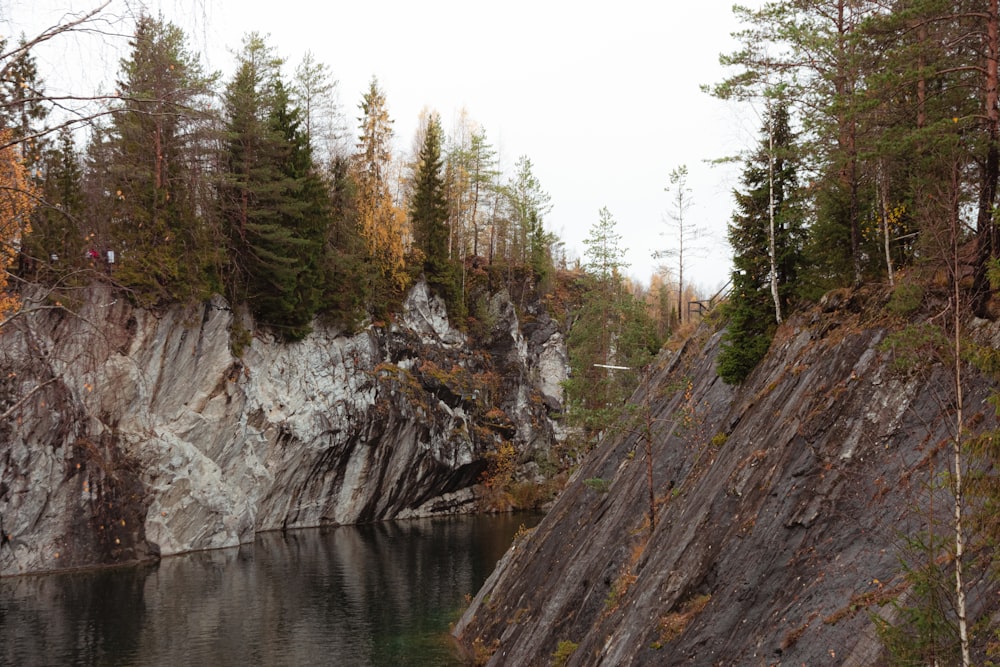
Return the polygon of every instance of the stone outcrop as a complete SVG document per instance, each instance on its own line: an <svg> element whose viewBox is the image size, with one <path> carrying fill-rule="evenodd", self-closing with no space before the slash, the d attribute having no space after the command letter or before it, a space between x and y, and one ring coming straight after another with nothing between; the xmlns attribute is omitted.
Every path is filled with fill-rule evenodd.
<svg viewBox="0 0 1000 667"><path fill-rule="evenodd" d="M239 358L230 352L231 330L250 326L220 298L198 306L154 312L134 308L108 288L95 286L72 308L31 309L0 329L0 575L126 561L234 545L252 540L257 531L472 511L476 506L476 489L490 454L501 440L513 441L523 461L551 444L553 431L548 412L559 407L558 383L567 370L558 364L562 338L554 326L536 340L526 341L513 308L499 295L491 344L503 357L473 346L449 324L442 302L421 283L410 292L398 322L346 336L323 326L297 344L280 344L265 336L255 337Z"/></svg>
<svg viewBox="0 0 1000 667"><path fill-rule="evenodd" d="M889 332L878 315L885 298L875 293L844 294L840 305L828 302L782 326L769 354L743 386L735 390L719 381L713 368L721 334L702 333L677 354L663 353L632 399L638 413L633 423L610 433L590 455L539 526L514 544L454 630L456 637L480 658L492 654L490 665L550 665L557 654L568 665L874 665L883 658L871 615L897 618L891 602L908 590L900 567L901 535L917 535L935 515L946 539L951 498L941 483L950 462L949 367L918 349L915 371L893 369L894 353L883 346ZM967 368L965 408L972 430L996 428L992 380ZM980 581L972 589L970 603L974 618L996 611L997 586ZM1000 326L979 320L971 330L982 343L996 347ZM649 529L650 479L655 500L655 528ZM979 650L989 632L979 634Z"/></svg>

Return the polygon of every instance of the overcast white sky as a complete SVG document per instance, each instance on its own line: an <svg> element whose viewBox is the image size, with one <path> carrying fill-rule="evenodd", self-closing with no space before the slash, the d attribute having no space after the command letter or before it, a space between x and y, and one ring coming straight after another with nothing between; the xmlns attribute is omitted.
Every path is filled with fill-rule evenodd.
<svg viewBox="0 0 1000 667"><path fill-rule="evenodd" d="M675 246L664 220L671 196L664 191L671 169L686 163L693 204L686 218L709 234L701 257L690 256L686 275L709 294L728 280L730 253L724 237L739 168L711 167L706 161L740 152L753 142L758 122L751 112L714 99L699 90L699 84L716 83L723 75L717 56L733 49L730 33L736 28L729 0L686 2L635 0L595 3L578 0L508 0L488 3L469 0L335 0L321 3L296 0L149 0L146 6L189 31L191 49L202 53L207 66L228 78L233 70L231 55L248 31L260 31L289 63L289 73L308 49L329 67L339 83L341 103L349 120L359 115L358 104L373 74L385 91L400 150L409 149L422 108L439 110L447 130L463 107L482 125L508 169L520 155L527 155L554 206L545 223L566 241L571 256L583 255L583 240L605 205L617 221L633 276L646 283L657 265L651 251ZM51 21L53 11L81 11L99 6L104 0L0 0L7 34ZM46 52L39 62L46 80L84 70L84 46L63 44ZM112 87L118 54L105 52L98 62L111 63L107 89ZM109 10L120 14L136 0L113 0Z"/></svg>

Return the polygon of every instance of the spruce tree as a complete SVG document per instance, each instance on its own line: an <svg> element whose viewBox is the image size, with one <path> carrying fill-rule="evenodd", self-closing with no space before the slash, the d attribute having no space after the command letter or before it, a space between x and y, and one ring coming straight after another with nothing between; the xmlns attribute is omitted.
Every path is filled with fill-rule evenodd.
<svg viewBox="0 0 1000 667"><path fill-rule="evenodd" d="M419 253L424 274L430 285L442 293L453 315L457 315L461 304L461 297L456 268L449 258L448 202L445 196L445 185L442 172L443 164L441 151L442 131L439 114L434 113L428 119L424 140L419 154L413 181L413 192L410 203L410 221L415 248Z"/></svg>
<svg viewBox="0 0 1000 667"><path fill-rule="evenodd" d="M39 181L37 172L47 147L46 137L48 133L46 123L50 112L46 104L45 86L38 72L36 59L31 51L25 48L25 39L23 35L18 45L19 53L6 63L0 74L0 120L3 126L11 130L13 139L17 140L24 165L35 180ZM7 42L0 37L0 51L7 51Z"/></svg>
<svg viewBox="0 0 1000 667"><path fill-rule="evenodd" d="M80 223L80 234L87 254L99 247L107 247L115 236L112 233L112 221L115 216L116 199L108 195L116 190L115 175L112 170L115 160L110 128L100 123L93 123L83 153L83 178L82 183L83 205ZM84 259L81 254L86 266L91 263L88 257Z"/></svg>
<svg viewBox="0 0 1000 667"><path fill-rule="evenodd" d="M329 225L330 204L325 185L313 165L308 137L302 129L299 111L293 107L279 73L280 61L257 34L246 37L237 72L226 91L227 123L223 180L220 186L220 204L230 242L230 289L235 299L246 302L259 322L276 330L286 340L296 340L309 332L311 320L321 308L324 267L323 251Z"/></svg>
<svg viewBox="0 0 1000 667"><path fill-rule="evenodd" d="M323 291L319 314L324 320L351 331L364 315L365 306L370 300L370 293L366 288L368 283L366 265L369 258L364 240L359 233L357 218L357 186L352 174L349 157L335 155L329 168L330 222L324 239L323 260Z"/></svg>
<svg viewBox="0 0 1000 667"><path fill-rule="evenodd" d="M741 179L743 190L735 192L737 209L728 230L729 240L734 252L733 286L727 309L729 324L723 339L717 370L724 381L731 384L741 383L767 352L777 321L771 290L772 278L777 287L782 309L786 309L802 262L803 229L800 215L793 204L794 191L797 185L795 151L786 106L774 105L765 121L758 150L747 159ZM774 263L770 252L772 219L774 227ZM772 276L772 264L776 274Z"/></svg>
<svg viewBox="0 0 1000 667"><path fill-rule="evenodd" d="M553 248L559 244L558 237L545 229L543 221L538 211L533 211L530 215L528 221L528 264L534 275L536 285L542 294L551 287L551 283L555 270L555 265L553 257Z"/></svg>
<svg viewBox="0 0 1000 667"><path fill-rule="evenodd" d="M32 233L25 238L23 251L38 262L47 265L54 277L79 268L84 249L82 223L84 210L83 171L80 156L76 148L71 129L63 127L59 132L56 144L45 152L42 161L40 188L41 199L32 216Z"/></svg>
<svg viewBox="0 0 1000 667"><path fill-rule="evenodd" d="M308 136L300 130L299 110L292 108L284 85L279 81L275 85L274 104L268 123L271 137L265 159L272 161L274 180L259 184L257 229L260 233L252 253L257 262L250 276L252 308L262 322L278 329L284 339L298 339L307 333L320 304L323 241L329 221L329 203L325 187L314 170Z"/></svg>

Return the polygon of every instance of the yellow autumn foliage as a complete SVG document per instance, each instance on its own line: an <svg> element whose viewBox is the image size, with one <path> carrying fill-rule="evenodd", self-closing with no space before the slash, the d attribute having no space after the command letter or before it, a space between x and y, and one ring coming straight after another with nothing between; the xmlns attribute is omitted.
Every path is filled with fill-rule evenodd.
<svg viewBox="0 0 1000 667"><path fill-rule="evenodd" d="M911 229L906 223L908 210L905 204L900 203L887 212L885 217L878 215L870 219L863 221L861 232L866 241L877 239L883 234L887 234L893 238L910 233Z"/></svg>
<svg viewBox="0 0 1000 667"><path fill-rule="evenodd" d="M0 130L0 174L0 323L18 309L20 303L18 297L9 291L9 269L17 259L22 238L30 232L30 215L37 200L33 185L30 180L16 144L11 144L13 134L8 130Z"/></svg>
<svg viewBox="0 0 1000 667"><path fill-rule="evenodd" d="M405 213L394 204L388 183L388 175L391 170L392 121L389 117L384 92L379 88L377 80L373 77L368 92L364 95L361 106L364 116L358 120L361 124L357 152L353 157L356 181L358 186L357 197L358 227L369 253L381 273L395 289L404 289L408 279L405 269L407 222Z"/></svg>
<svg viewBox="0 0 1000 667"><path fill-rule="evenodd" d="M406 285L405 258L406 217L404 212L393 205L391 198L375 179L362 174L360 180L358 207L360 232L366 243L369 252L384 275L388 277L395 287L401 289Z"/></svg>

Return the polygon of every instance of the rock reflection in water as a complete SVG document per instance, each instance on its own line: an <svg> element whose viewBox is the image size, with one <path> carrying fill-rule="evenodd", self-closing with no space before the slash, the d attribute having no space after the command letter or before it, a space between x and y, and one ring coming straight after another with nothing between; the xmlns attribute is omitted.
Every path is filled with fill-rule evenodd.
<svg viewBox="0 0 1000 667"><path fill-rule="evenodd" d="M442 665L453 659L445 634L467 594L473 594L493 569L520 524L533 525L539 517L505 516L418 520L260 535L254 545L165 559L157 565L4 579L0 581L0 664L255 665Z"/></svg>

